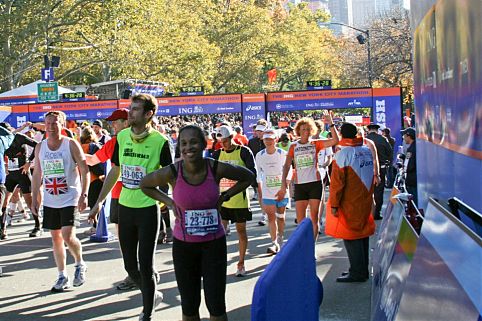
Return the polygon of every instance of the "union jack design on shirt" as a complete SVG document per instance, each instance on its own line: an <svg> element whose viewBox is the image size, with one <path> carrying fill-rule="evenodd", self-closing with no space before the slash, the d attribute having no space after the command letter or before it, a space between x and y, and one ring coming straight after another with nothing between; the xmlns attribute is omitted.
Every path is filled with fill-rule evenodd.
<svg viewBox="0 0 482 321"><path fill-rule="evenodd" d="M56 195L65 194L68 192L68 186L67 182L66 177L56 177L50 178L46 177L44 181L44 184L46 192L52 195Z"/></svg>

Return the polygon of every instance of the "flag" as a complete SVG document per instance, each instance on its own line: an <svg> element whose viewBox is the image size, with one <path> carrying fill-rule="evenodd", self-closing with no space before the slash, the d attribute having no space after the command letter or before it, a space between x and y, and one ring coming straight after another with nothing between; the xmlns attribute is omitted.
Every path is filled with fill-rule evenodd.
<svg viewBox="0 0 482 321"><path fill-rule="evenodd" d="M65 194L68 192L68 185L66 179L66 177L55 177L51 178L45 178L44 183L45 188L46 192L52 195L56 195Z"/></svg>
<svg viewBox="0 0 482 321"><path fill-rule="evenodd" d="M277 71L276 68L272 68L271 70L267 71L268 83L271 84L275 82L276 82L277 75Z"/></svg>

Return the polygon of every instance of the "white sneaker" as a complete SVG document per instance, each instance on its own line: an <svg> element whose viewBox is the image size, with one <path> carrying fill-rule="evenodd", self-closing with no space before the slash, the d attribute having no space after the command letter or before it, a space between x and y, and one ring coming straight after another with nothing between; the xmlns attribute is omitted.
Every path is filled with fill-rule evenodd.
<svg viewBox="0 0 482 321"><path fill-rule="evenodd" d="M267 219L267 215L264 213L263 212L262 218L258 223L258 225L263 226L267 225L266 224Z"/></svg>
<svg viewBox="0 0 482 321"><path fill-rule="evenodd" d="M51 292L62 292L70 287L69 277L67 276L60 276L56 281L54 285L51 289Z"/></svg>
<svg viewBox="0 0 482 321"><path fill-rule="evenodd" d="M277 237L277 241L276 241L279 246L280 250L283 245L284 239L283 235L278 234Z"/></svg>
<svg viewBox="0 0 482 321"><path fill-rule="evenodd" d="M153 309L155 309L163 300L163 293L159 291L156 291L155 294L154 304Z"/></svg>
<svg viewBox="0 0 482 321"><path fill-rule="evenodd" d="M87 266L84 264L80 264L75 267L74 279L73 282L73 286L76 287L83 285L85 282L85 274L87 270Z"/></svg>
<svg viewBox="0 0 482 321"><path fill-rule="evenodd" d="M243 266L239 266L238 265L237 270L235 274L236 277L242 277L246 275L247 274L245 269L244 264Z"/></svg>
<svg viewBox="0 0 482 321"><path fill-rule="evenodd" d="M271 246L267 248L267 253L270 254L277 254L279 251L280 247L278 243L274 242L273 241L272 246Z"/></svg>

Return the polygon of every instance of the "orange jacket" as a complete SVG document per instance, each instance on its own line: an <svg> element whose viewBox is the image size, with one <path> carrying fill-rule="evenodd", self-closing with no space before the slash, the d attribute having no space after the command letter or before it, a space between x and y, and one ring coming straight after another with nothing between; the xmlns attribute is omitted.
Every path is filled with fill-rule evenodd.
<svg viewBox="0 0 482 321"><path fill-rule="evenodd" d="M374 183L373 170L373 158L369 148L363 145L362 139L342 139L340 142L342 149L335 154L332 170L330 188L330 194L326 212L326 218L325 233L336 238L351 240L363 238L367 237L373 234L375 230L375 223L371 213L373 202ZM335 217L331 212L331 207L337 207L338 217Z"/></svg>

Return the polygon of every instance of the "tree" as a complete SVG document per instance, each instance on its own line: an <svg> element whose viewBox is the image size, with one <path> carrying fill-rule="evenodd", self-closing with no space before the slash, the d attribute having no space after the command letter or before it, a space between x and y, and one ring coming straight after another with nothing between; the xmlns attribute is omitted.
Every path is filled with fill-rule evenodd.
<svg viewBox="0 0 482 321"><path fill-rule="evenodd" d="M378 18L373 20L367 29L369 31L370 39L371 59L373 87L393 87L398 86L402 87L413 88L413 71L412 56L411 52L412 44L411 34L409 30L410 26L407 11L400 9L395 9ZM347 77L343 84L348 87L359 87L368 85L367 78L368 63L367 60L367 50L366 45L360 45L352 34L352 37L340 39L340 49L339 54L344 62L344 72Z"/></svg>

